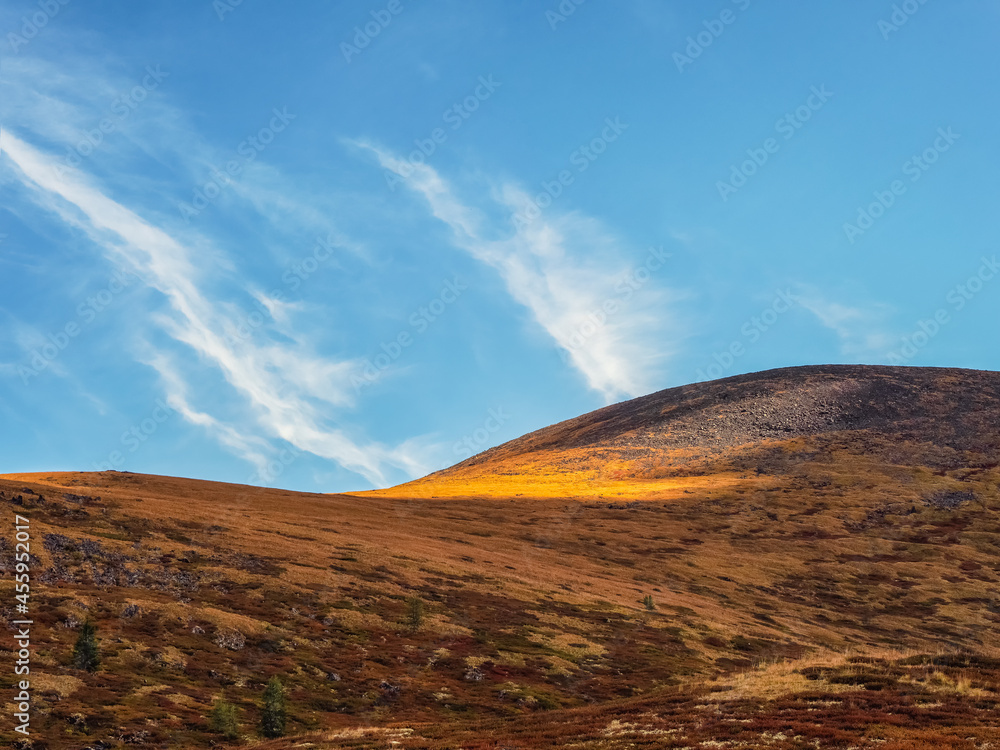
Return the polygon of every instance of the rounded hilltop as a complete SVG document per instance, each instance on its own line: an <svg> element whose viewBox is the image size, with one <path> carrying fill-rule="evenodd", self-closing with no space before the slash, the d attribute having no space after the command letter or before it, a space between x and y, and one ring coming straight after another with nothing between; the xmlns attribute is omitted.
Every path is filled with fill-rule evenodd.
<svg viewBox="0 0 1000 750"><path fill-rule="evenodd" d="M934 464L944 459L977 461L976 455L998 455L1000 440L990 426L1000 423L1000 373L966 369L855 365L813 365L769 370L671 388L608 406L530 433L416 481L378 492L387 496L523 495L554 496L587 496L617 494L658 498L707 484L719 487L762 462L770 468L784 452L823 451L833 446L896 463ZM629 479L627 488L616 486Z"/></svg>

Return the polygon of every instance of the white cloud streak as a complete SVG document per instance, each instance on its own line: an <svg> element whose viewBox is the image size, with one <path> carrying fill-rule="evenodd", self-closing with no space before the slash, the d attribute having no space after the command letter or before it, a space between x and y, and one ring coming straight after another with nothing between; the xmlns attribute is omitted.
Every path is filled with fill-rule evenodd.
<svg viewBox="0 0 1000 750"><path fill-rule="evenodd" d="M136 82L110 76L84 59L58 64L23 56L4 69L6 120L23 123L22 131L0 130L0 145L8 166L1 179L26 193L33 203L82 233L114 264L126 267L163 296L166 306L151 322L198 357L199 366L183 368L181 351L152 351L138 358L157 370L173 408L231 451L259 468L272 452L266 439L277 439L353 470L374 484L383 485L390 467L414 476L435 468L439 447L418 436L393 448L355 438L336 424L338 411L352 406L356 393L348 384L364 363L351 359L332 360L318 355L294 324L303 304L275 299L240 278L238 268L219 241L182 226L178 218L156 212L162 184L135 165L137 155L165 168L177 184L197 185L222 158L187 125L184 117L156 93L119 124L115 136L76 169L65 166L63 152L106 116L111 100ZM609 401L646 392L663 384L657 372L671 352L662 306L666 293L657 282L641 290L628 305L578 341L591 313L619 296L614 281L628 271L620 243L593 218L553 210L511 235L508 227L491 226L483 212L470 206L431 167L419 167L406 182L429 203L433 216L450 226L457 246L499 273L513 299L526 308L590 386ZM227 190L220 202L239 202L281 234L317 232L358 257L368 257L368 248L330 227L330 209L304 200L279 171L258 158ZM249 409L256 427L239 418L224 419L204 388L195 387L206 365L215 369ZM249 338L233 337L234 321L245 320L247 303L252 298L270 312L264 330ZM508 183L494 191L494 207L510 214L524 206L530 196ZM373 148L383 166L401 173L402 163L387 152ZM225 299L213 287L236 279L236 286Z"/></svg>
<svg viewBox="0 0 1000 750"><path fill-rule="evenodd" d="M884 320L890 311L887 305L876 305L866 309L827 300L814 289L806 289L796 294L796 298L800 305L815 316L823 326L834 332L838 337L842 354L856 358L880 355L895 341L883 328Z"/></svg>
<svg viewBox="0 0 1000 750"><path fill-rule="evenodd" d="M384 464L412 467L408 453L376 445L359 445L341 430L327 426L320 405L345 406L352 400L347 385L350 375L361 367L355 361L333 362L317 357L301 345L231 341L224 333L230 320L198 288L199 273L186 246L88 183L82 174L70 168L57 169L58 161L6 130L0 133L4 154L17 170L40 206L57 211L63 219L88 235L114 261L124 264L168 299L173 314L161 317L161 323L172 337L188 346L221 371L227 382L248 400L268 434L321 457L330 459L376 483L384 483ZM237 431L189 405L176 375L161 357L150 361L171 388L170 393L178 409L190 421L206 428L226 445L258 466L264 455L258 441L242 440Z"/></svg>
<svg viewBox="0 0 1000 750"><path fill-rule="evenodd" d="M495 269L505 281L509 294L527 309L593 389L610 402L624 396L631 397L652 391L662 383L660 368L673 349L664 307L666 294L661 284L636 291L628 305L616 280L627 275L630 266L622 262L622 245L595 219L575 213L558 213L551 207L539 218L515 228L491 226L484 213L465 204L452 186L429 165L414 165L371 143L359 141L354 144L373 152L382 167L392 171L427 202L433 215L451 228L456 246ZM509 182L494 190L494 203L509 216L529 204L530 195ZM587 321L609 301L620 302L619 309L591 331Z"/></svg>

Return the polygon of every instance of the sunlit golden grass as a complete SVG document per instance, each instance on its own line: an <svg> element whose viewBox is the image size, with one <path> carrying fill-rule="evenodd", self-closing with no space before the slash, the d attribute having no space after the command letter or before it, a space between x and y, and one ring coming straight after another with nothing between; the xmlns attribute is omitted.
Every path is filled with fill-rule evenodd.
<svg viewBox="0 0 1000 750"><path fill-rule="evenodd" d="M430 480L423 480L384 490L355 493L360 496L431 498L506 498L523 497L543 499L601 499L609 501L648 501L678 498L686 493L709 491L746 484L748 479L732 473L723 473L706 476L653 479L612 479L584 471L506 476L452 476Z"/></svg>
<svg viewBox="0 0 1000 750"><path fill-rule="evenodd" d="M696 683L713 688L709 699L714 702L739 700L751 698L771 700L790 694L811 691L837 693L865 689L860 685L833 684L823 679L808 679L803 671L817 668L835 669L848 664L851 656L861 656L872 659L900 660L916 653L910 650L866 649L862 654L846 649L841 651L823 650L798 659L767 660L751 669L708 682ZM719 684L726 689L718 689Z"/></svg>

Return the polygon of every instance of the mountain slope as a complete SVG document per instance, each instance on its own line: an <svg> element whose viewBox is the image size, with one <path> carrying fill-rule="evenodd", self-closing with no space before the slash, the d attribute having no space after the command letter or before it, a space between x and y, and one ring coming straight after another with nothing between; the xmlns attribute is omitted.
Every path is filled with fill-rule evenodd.
<svg viewBox="0 0 1000 750"><path fill-rule="evenodd" d="M789 465L801 463L803 451L826 451L841 445L886 463L938 467L957 465L975 466L996 459L1000 445L1000 373L954 369L832 365L780 369L673 388L600 409L529 434L479 454L455 466L378 494L411 497L478 495L498 497L523 494L593 497L608 493L647 498L671 497L695 488L734 484L733 473L758 468L765 456L780 461L783 447L797 456Z"/></svg>
<svg viewBox="0 0 1000 750"><path fill-rule="evenodd" d="M700 747L877 747L887 750L936 746L977 748L1000 743L994 719L1000 696L1000 518L997 373L909 368L818 367L781 370L673 389L612 407L525 436L416 483L377 493L322 495L117 472L6 475L0 478L0 503L31 522L33 748L148 746L206 747L221 740L206 719L220 695L238 706L246 737L253 737L264 683L278 675L288 688L291 738L260 747L397 748ZM103 667L92 674L72 667L73 643L88 618L98 625ZM3 613L13 620L12 536L0 537ZM10 669L0 686L12 689Z"/></svg>

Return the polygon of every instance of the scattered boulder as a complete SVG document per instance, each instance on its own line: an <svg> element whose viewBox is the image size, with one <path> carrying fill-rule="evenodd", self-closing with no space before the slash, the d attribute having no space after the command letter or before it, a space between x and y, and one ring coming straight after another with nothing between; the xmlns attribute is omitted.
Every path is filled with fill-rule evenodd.
<svg viewBox="0 0 1000 750"><path fill-rule="evenodd" d="M392 684L390 682L383 680L380 684L380 688L385 696L388 698L395 698L401 692L401 686Z"/></svg>
<svg viewBox="0 0 1000 750"><path fill-rule="evenodd" d="M226 628L217 631L214 641L217 645L234 651L240 651L246 646L246 638L240 631L230 628Z"/></svg>
<svg viewBox="0 0 1000 750"><path fill-rule="evenodd" d="M938 490L923 500L926 505L941 509L954 510L963 504L975 500L975 494L969 491L958 491Z"/></svg>

